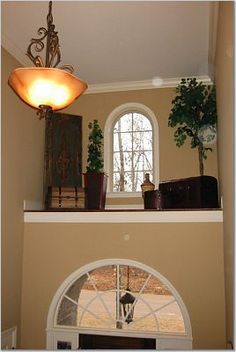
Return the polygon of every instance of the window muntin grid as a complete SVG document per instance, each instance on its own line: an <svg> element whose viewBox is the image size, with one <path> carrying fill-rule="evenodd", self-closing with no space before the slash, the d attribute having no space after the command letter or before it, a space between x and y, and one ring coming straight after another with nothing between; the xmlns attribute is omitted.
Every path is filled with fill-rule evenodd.
<svg viewBox="0 0 236 352"><path fill-rule="evenodd" d="M130 112L122 115L116 122L113 129L113 187L112 185L113 192L133 192L140 191L145 175L148 172L153 180L153 129L150 120L144 115L138 112Z"/></svg>
<svg viewBox="0 0 236 352"><path fill-rule="evenodd" d="M101 267L92 271L88 272L73 283L63 296L57 312L56 323L59 326L70 326L86 328L94 328L104 330L111 330L119 328L129 331L151 331L184 334L185 330L184 322L182 314L178 304L175 298L169 290L167 286L154 276L139 268L129 266L130 274L129 286L135 299L133 304L134 308L134 320L129 325L125 322L129 311L125 317L119 303L120 297L126 292L127 278L127 266L123 265L111 265ZM104 280L101 279L104 272Z"/></svg>

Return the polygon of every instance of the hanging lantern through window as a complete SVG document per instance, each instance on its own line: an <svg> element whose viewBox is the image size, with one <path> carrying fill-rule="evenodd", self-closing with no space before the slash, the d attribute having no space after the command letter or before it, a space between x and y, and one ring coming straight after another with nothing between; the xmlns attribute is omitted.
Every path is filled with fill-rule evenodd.
<svg viewBox="0 0 236 352"><path fill-rule="evenodd" d="M129 286L129 265L127 268L127 286L126 293L120 298L120 302L122 306L124 317L127 324L131 323L133 321L134 311L134 307L135 297L129 292L131 292Z"/></svg>

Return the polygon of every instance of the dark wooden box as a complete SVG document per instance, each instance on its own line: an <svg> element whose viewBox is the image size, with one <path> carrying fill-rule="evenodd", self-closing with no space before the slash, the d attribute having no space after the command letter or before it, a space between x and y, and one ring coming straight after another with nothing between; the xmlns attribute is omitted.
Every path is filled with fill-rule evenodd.
<svg viewBox="0 0 236 352"><path fill-rule="evenodd" d="M161 203L162 209L173 209L214 208L219 208L218 195L218 190L217 179L211 176L200 176L196 177L192 177L183 179L178 179L165 182L161 182L159 185L159 189L161 193Z"/></svg>

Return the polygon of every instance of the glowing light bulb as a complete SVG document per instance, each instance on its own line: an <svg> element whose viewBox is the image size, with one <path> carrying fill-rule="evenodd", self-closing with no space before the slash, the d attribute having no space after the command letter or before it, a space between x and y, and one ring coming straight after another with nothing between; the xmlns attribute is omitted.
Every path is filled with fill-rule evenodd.
<svg viewBox="0 0 236 352"><path fill-rule="evenodd" d="M39 106L40 104L45 105L51 106L51 107L55 108L58 106L65 104L66 102L69 98L69 92L68 88L62 85L57 84L49 80L43 79L36 79L29 88L28 91L28 95L30 103L35 106Z"/></svg>

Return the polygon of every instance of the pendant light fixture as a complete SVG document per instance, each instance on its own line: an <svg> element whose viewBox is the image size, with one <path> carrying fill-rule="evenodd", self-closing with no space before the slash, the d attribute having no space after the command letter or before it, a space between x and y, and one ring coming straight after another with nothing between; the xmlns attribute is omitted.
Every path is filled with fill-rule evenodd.
<svg viewBox="0 0 236 352"><path fill-rule="evenodd" d="M128 324L132 322L133 320L134 311L134 307L135 297L130 293L129 282L129 266L127 266L127 284L126 293L120 298L120 302L122 306L123 310L123 314L125 319L125 322Z"/></svg>
<svg viewBox="0 0 236 352"><path fill-rule="evenodd" d="M10 76L8 82L11 87L18 96L28 105L38 110L37 114L39 114L40 119L48 117L50 112L60 110L65 108L71 104L76 99L87 89L87 84L73 75L73 67L69 65L65 65L57 68L57 67L61 60L61 54L60 50L59 39L53 23L52 8L52 0L49 3L49 12L47 16L47 29L43 27L38 29L38 35L42 37L37 39L33 38L27 50L27 55L36 67L32 67L18 68L13 71ZM44 40L46 40L46 48L45 63L43 60L37 53L41 52L45 47ZM36 53L35 56L32 52L33 49Z"/></svg>

